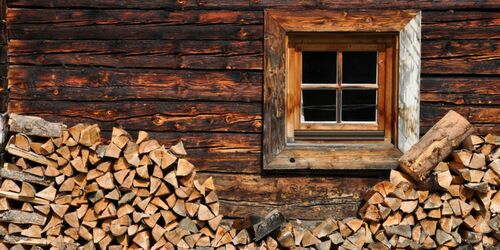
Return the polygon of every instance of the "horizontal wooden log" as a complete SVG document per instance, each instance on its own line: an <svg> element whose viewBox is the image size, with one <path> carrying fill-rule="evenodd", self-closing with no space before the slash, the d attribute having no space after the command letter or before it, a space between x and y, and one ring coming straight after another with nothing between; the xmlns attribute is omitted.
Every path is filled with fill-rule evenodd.
<svg viewBox="0 0 500 250"><path fill-rule="evenodd" d="M11 7L40 7L49 8L53 7L62 8L90 8L108 8L171 9L260 9L274 7L287 7L330 8L395 8L440 9L495 8L500 8L500 4L493 0L456 1L452 0L447 0L436 2L432 0L413 1L407 0L394 2L389 0L368 2L360 0L346 2L341 0L323 0L320 2L313 0L300 1L296 0L292 1L288 0L268 0L258 1L238 0L228 1L208 0L198 1L194 0L182 1L169 1L155 0L144 2L137 0L126 0L122 1L116 0L112 1L106 0L10 0L8 4Z"/></svg>
<svg viewBox="0 0 500 250"><path fill-rule="evenodd" d="M500 94L500 86L498 85L499 77L485 77L463 76L459 77L437 76L423 76L421 83L421 91L431 93L448 93L463 94L486 95L492 95L492 96Z"/></svg>
<svg viewBox="0 0 500 250"><path fill-rule="evenodd" d="M11 170L4 168L0 168L0 177L3 178L14 180L22 182L26 182L33 183L45 186L48 186L52 184L52 182L50 179L38 176L28 173L20 171Z"/></svg>
<svg viewBox="0 0 500 250"><path fill-rule="evenodd" d="M109 130L114 126L120 126L130 130L169 131L206 131L261 132L261 107L258 103L212 102L146 102L140 101L118 102L96 102L83 104L76 102L26 101L19 102L12 98L10 103L9 110L15 113L48 117L61 122L70 126L76 122L99 123L104 130Z"/></svg>
<svg viewBox="0 0 500 250"><path fill-rule="evenodd" d="M125 42L118 40L109 41L105 40L80 40L72 41L50 40L11 40L9 46L10 64L57 65L105 66L119 68L164 68L177 69L181 68L198 69L262 69L262 41L179 41L143 40ZM435 41L431 40L423 43L422 48L423 52L422 59L423 68L422 73L427 74L463 74L467 73L480 74L491 74L498 73L497 65L499 60L496 56L499 52L500 42L493 40L469 40Z"/></svg>
<svg viewBox="0 0 500 250"><path fill-rule="evenodd" d="M438 104L422 103L421 108L421 123L425 126L436 123L438 120L450 110L454 110L463 116L474 124L489 123L498 122L498 115L500 112L500 107L494 106L488 106L484 105L476 106L459 106Z"/></svg>
<svg viewBox="0 0 500 250"><path fill-rule="evenodd" d="M422 134L426 132L444 115L450 110L453 110L464 116L467 119L474 125L476 133L484 135L491 133L497 134L500 133L500 128L498 120L498 114L500 110L497 106L488 106L480 105L476 106L452 105L448 105L441 103L432 103L422 102L421 105L421 122L420 120L421 129L420 133Z"/></svg>
<svg viewBox="0 0 500 250"><path fill-rule="evenodd" d="M113 101L138 99L159 101L164 100L181 100L236 101L248 102L253 101L262 101L262 72L228 71L200 71L178 70L110 70L91 67L87 68L68 68L25 66L11 66L9 72L10 96L14 99L59 100L78 101L82 100L89 101Z"/></svg>
<svg viewBox="0 0 500 250"><path fill-rule="evenodd" d="M75 25L84 26L89 25L144 24L180 25L193 24L263 24L263 13L260 11L240 11L218 10L205 11L201 10L193 10L173 11L168 9L152 10L142 10L138 9L130 10L113 10L91 9L34 9L12 8L7 14L7 22L13 24L46 24L51 21L54 24L71 26Z"/></svg>
<svg viewBox="0 0 500 250"><path fill-rule="evenodd" d="M475 133L479 135L486 135L491 133L495 134L499 134L500 132L500 127L498 123L484 123L480 124L473 124L475 129ZM420 134L421 136L425 134L432 126L432 125L428 124L430 125L421 125L420 128Z"/></svg>
<svg viewBox="0 0 500 250"><path fill-rule="evenodd" d="M207 40L227 39L234 40L257 40L262 38L263 34L263 29L262 25L250 24L252 25L226 24L202 25L180 25L166 26L162 24L136 25L125 25L121 24L115 25L98 25L80 26L76 24L72 26L53 24L9 24L8 29L10 39L42 39L65 40L69 39L82 40L92 39L117 40L157 39L172 40L194 40L192 39ZM50 25L51 29L46 29L47 25Z"/></svg>
<svg viewBox="0 0 500 250"><path fill-rule="evenodd" d="M436 41L424 41L422 48L422 74L499 74L500 70L498 66L500 65L500 59L497 54L500 54L500 41L496 40L459 40L443 41L440 40Z"/></svg>
<svg viewBox="0 0 500 250"><path fill-rule="evenodd" d="M104 66L116 68L158 68L181 69L244 69L255 70L262 69L262 41L228 41L224 40L210 41L190 41L154 40L138 40L124 42L123 40L93 40L89 41L85 40L68 41L54 40L11 40L9 47L9 58L11 64L58 65L73 65Z"/></svg>
<svg viewBox="0 0 500 250"><path fill-rule="evenodd" d="M26 212L18 210L6 210L8 211L4 211L0 212L0 221L5 222L19 224L32 224L37 225L44 226L47 218L44 216L40 214L32 212Z"/></svg>
<svg viewBox="0 0 500 250"><path fill-rule="evenodd" d="M476 105L500 105L500 95L487 94L483 95L473 94L467 94L445 93L425 92L421 92L421 102L431 102L451 104L460 105L467 105L471 104Z"/></svg>
<svg viewBox="0 0 500 250"><path fill-rule="evenodd" d="M50 201L36 197L33 198L21 196L17 193L12 192L8 191L0 191L0 197L4 197L10 199L16 200L18 201L29 202L34 204L47 205L51 202Z"/></svg>
<svg viewBox="0 0 500 250"><path fill-rule="evenodd" d="M278 207L287 219L315 219L320 220L330 216L340 218L355 215L363 193L381 179L366 177L321 177L299 176L272 176L250 175L218 174L211 174L199 173L201 179L213 176L218 196L221 203L221 212L227 217L245 217L249 214L264 216L274 208Z"/></svg>
<svg viewBox="0 0 500 250"><path fill-rule="evenodd" d="M424 10L422 20L422 36L424 40L435 39L471 39L475 40L498 39L500 38L500 25L498 25L500 18L500 13L493 11L485 11L481 12L477 11L437 11L425 12Z"/></svg>
<svg viewBox="0 0 500 250"><path fill-rule="evenodd" d="M39 239L13 235L14 236L6 235L0 239L2 242L15 245L21 245L40 246L44 246L48 244L46 239L41 238Z"/></svg>

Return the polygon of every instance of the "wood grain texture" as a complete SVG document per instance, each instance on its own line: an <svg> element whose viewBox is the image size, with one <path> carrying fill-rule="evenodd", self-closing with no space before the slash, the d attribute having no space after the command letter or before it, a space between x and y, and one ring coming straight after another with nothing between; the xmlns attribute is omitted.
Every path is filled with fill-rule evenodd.
<svg viewBox="0 0 500 250"><path fill-rule="evenodd" d="M81 9L34 9L12 8L7 14L7 19L10 24L51 24L65 26L69 26L80 25L78 26L133 24L136 25L159 24L165 25L210 24L263 24L263 13L260 11L247 11L213 10L209 11L197 10L189 10L173 11L168 9L150 10L131 9L127 10Z"/></svg>
<svg viewBox="0 0 500 250"><path fill-rule="evenodd" d="M213 176L220 202L221 202L221 212L230 217L245 217L250 214L263 215L272 208L278 207L287 219L301 218L306 219L319 219L331 216L339 218L346 216L354 216L364 193L379 180L378 178L362 177L352 177L346 178L340 177L280 176L243 175L221 174L205 174L201 173L199 178L205 178L209 176Z"/></svg>
<svg viewBox="0 0 500 250"><path fill-rule="evenodd" d="M67 40L87 40L91 39L116 40L135 40L154 39L177 40L188 40L192 39L209 40L218 40L222 39L239 40L255 40L262 37L262 25L217 24L211 25L177 25L165 26L161 24L137 25L97 25L81 26L77 25L71 26L51 24L49 29L46 28L48 24L9 24L9 37L12 39L40 39Z"/></svg>
<svg viewBox="0 0 500 250"><path fill-rule="evenodd" d="M500 128L498 125L498 114L500 114L500 108L497 106L471 105L449 105L440 103L438 104L423 102L421 104L421 125L423 128L421 133L424 133L444 115L450 110L453 110L462 115L473 124L478 134L496 133L500 133Z"/></svg>
<svg viewBox="0 0 500 250"><path fill-rule="evenodd" d="M141 100L146 101L179 100L192 101L196 100L209 101L228 101L257 102L262 100L262 73L258 72L238 71L203 71L175 70L145 70L129 69L125 70L94 68L65 67L11 66L9 73L9 84L12 98L17 99L58 100L79 101L77 100L98 101Z"/></svg>
<svg viewBox="0 0 500 250"><path fill-rule="evenodd" d="M420 91L421 53L421 15L419 12L415 17L411 19L399 33L398 82L398 101L397 122L398 132L397 147L404 153L410 150L411 146L418 142L419 138Z"/></svg>
<svg viewBox="0 0 500 250"><path fill-rule="evenodd" d="M500 104L500 86L498 83L500 82L500 78L496 77L441 77L427 76L422 78L421 91L421 101L428 103L436 103L462 105L496 105Z"/></svg>
<svg viewBox="0 0 500 250"><path fill-rule="evenodd" d="M425 74L500 74L500 40L432 40L426 42L422 49L422 73Z"/></svg>
<svg viewBox="0 0 500 250"><path fill-rule="evenodd" d="M427 12L423 11L422 26L423 26L422 33L423 39L470 39L475 40L496 39L500 39L500 13L493 11L431 11Z"/></svg>
<svg viewBox="0 0 500 250"><path fill-rule="evenodd" d="M9 112L46 117L51 117L51 120L56 120L66 124L74 124L74 119L91 124L99 122L103 130L109 130L114 126L126 127L132 130L142 129L152 131L213 131L236 132L260 132L262 127L261 108L259 104L248 103L222 102L217 103L207 102L149 102L135 101L113 102L89 102L84 104L77 102L60 102L29 100L18 102L13 99L9 107Z"/></svg>
<svg viewBox="0 0 500 250"><path fill-rule="evenodd" d="M481 8L500 8L500 4L494 0L483 0L463 1L445 0L437 2L432 0L413 1L409 0L399 1L396 2L389 0L376 1L372 0L368 1L358 0L353 1L333 0L324 0L320 1L312 0L262 0L258 1L250 0L235 0L231 1L207 0L168 1L160 0L153 0L145 2L138 0L34 0L9 0L9 7L29 7L33 6L47 8L51 7L62 8L74 7L83 8L117 8L140 9L245 9L282 8L372 8L386 9L390 8L401 9L415 8L416 9L457 9L472 8L476 9Z"/></svg>
<svg viewBox="0 0 500 250"><path fill-rule="evenodd" d="M286 144L285 119L285 106L286 100L285 91L286 87L285 78L285 55L286 51L285 38L285 31L281 28L279 24L270 13L266 11L265 16L264 59L264 87L263 91L264 96L263 103L264 122L263 133L263 162L264 166L270 162L282 151Z"/></svg>
<svg viewBox="0 0 500 250"><path fill-rule="evenodd" d="M257 70L262 69L262 41L229 41L225 40L207 41L194 41L188 40L184 41L170 40L136 40L125 42L121 40L72 40L68 41L56 40L11 40L9 52L10 63L14 64L53 65L65 65L102 66L116 68L139 68L184 69L238 69Z"/></svg>

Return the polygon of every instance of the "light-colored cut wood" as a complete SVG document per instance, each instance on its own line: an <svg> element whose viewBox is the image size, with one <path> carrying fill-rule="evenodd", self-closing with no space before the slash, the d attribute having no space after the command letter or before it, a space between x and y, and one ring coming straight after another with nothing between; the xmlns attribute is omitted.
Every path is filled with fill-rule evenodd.
<svg viewBox="0 0 500 250"><path fill-rule="evenodd" d="M416 180L420 181L424 180L435 166L451 153L453 149L460 145L463 140L473 132L473 127L467 120L457 113L453 111L450 111L439 121L422 137L420 141L416 144L400 158L400 167Z"/></svg>

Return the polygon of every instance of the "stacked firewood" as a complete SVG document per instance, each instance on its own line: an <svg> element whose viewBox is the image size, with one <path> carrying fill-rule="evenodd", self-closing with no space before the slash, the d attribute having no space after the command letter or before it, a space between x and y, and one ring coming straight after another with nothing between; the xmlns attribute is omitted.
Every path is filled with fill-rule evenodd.
<svg viewBox="0 0 500 250"><path fill-rule="evenodd" d="M199 183L194 166L184 158L186 153L181 142L167 149L142 131L138 133L138 138L134 139L123 129L113 128L111 141L105 145L101 140L99 126L79 124L68 129L38 120L33 121L31 117L14 116L11 129L15 129L17 123L25 123L20 131L30 130L26 133L17 133L12 136L5 149L11 156L11 162L5 163L0 172L2 178L0 186L0 233L4 248L6 244L47 245L59 249L80 247L84 249L121 249L125 247L136 249L163 249L230 246L250 243L246 231L237 232L221 222L218 199L212 177ZM28 135L34 126L56 129L58 137L46 138Z"/></svg>
<svg viewBox="0 0 500 250"><path fill-rule="evenodd" d="M402 157L402 171L392 170L388 181L379 182L367 192L357 218L351 217L339 220L329 218L312 227L298 221L288 223L278 211L273 211L250 229L235 230L219 211L219 204L212 177L202 181L197 179L195 167L185 159L186 152L181 142L168 149L141 131L134 139L124 129L114 128L109 143L102 142L98 125L79 124L70 128L31 117L13 116L10 126L14 132L6 147L9 157L0 172L0 249L6 249L12 245L33 245L58 249L191 249L284 249L288 248L335 249L450 249L467 246L477 250L500 245L500 138L493 135L483 137L472 135L468 127L455 135L448 133L440 140L431 137L446 130L441 129L431 130L409 153Z"/></svg>

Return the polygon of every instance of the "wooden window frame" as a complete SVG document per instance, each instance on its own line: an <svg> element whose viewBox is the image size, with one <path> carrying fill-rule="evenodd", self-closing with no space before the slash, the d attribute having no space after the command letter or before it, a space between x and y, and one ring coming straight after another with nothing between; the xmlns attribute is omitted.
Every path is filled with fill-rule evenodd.
<svg viewBox="0 0 500 250"><path fill-rule="evenodd" d="M397 159L418 140L419 125L420 37L420 12L413 10L340 11L319 10L290 11L286 10L265 10L264 39L264 123L263 146L263 170L272 170L298 169L303 170L341 170L345 169L356 170L384 170L398 167ZM391 117L392 131L391 132L392 140L389 144L386 137L383 143L348 142L342 143L322 143L296 142L289 139L289 129L287 123L294 112L288 103L288 85L290 66L287 57L291 34L311 34L345 35L363 33L378 34L393 34L396 42L394 52L396 59L393 64L394 70L392 84L393 111Z"/></svg>
<svg viewBox="0 0 500 250"><path fill-rule="evenodd" d="M393 105L392 100L394 67L393 62L397 59L394 53L396 41L394 34L379 34L375 33L365 34L299 34L288 35L286 59L289 70L286 73L287 114L286 119L287 142L295 142L299 139L305 141L309 138L315 138L315 142L330 141L335 138L335 134L339 134L336 140L351 141L355 139L367 141L391 143L393 136ZM344 122L340 119L341 115L341 89L377 89L377 113L375 122ZM302 84L301 56L303 51L335 51L337 55L337 78L335 84ZM335 89L337 94L336 122L302 122L301 95L303 89ZM375 83L359 84L353 84L343 83L342 76L342 54L347 51L377 51L377 79ZM374 136L380 134L384 136ZM323 134L323 136L316 135Z"/></svg>

